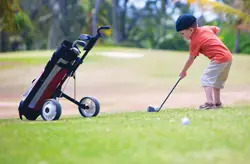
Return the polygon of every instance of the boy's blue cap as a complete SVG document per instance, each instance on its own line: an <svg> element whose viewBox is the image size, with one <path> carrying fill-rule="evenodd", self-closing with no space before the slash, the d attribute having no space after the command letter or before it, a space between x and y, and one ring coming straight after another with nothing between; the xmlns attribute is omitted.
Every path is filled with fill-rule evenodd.
<svg viewBox="0 0 250 164"><path fill-rule="evenodd" d="M189 14L184 14L180 16L179 16L176 22L176 31L178 32L186 29L192 26L194 22L195 24L196 20L196 19L193 15Z"/></svg>

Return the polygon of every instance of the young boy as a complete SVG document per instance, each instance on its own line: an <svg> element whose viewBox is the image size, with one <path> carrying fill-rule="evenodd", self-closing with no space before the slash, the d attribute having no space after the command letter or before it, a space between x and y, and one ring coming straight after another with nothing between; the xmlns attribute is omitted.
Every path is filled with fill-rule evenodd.
<svg viewBox="0 0 250 164"><path fill-rule="evenodd" d="M210 64L204 72L201 78L201 82L205 92L207 101L202 105L200 105L199 109L204 109L221 108L222 104L220 98L220 91L224 86L224 84L227 79L229 71L231 66L232 60L232 56L230 52L217 36L220 30L217 26L209 26L197 27L197 23L196 19L193 15L187 14L183 14L177 19L176 24L176 31L180 33L185 39L190 40L189 51L190 55L183 68L179 75L181 79L187 75L187 71L192 64L195 59L200 53L207 57L211 60Z"/></svg>

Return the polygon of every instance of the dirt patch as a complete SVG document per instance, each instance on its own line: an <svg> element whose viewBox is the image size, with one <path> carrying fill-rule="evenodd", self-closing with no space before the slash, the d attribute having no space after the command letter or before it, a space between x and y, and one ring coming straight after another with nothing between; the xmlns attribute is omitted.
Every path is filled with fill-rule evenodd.
<svg viewBox="0 0 250 164"><path fill-rule="evenodd" d="M135 53L129 52L131 53L124 52L120 52L116 51L118 52L102 52L98 53L99 55L108 56L106 57L121 58L126 59L137 58L141 58L145 55L137 53Z"/></svg>
<svg viewBox="0 0 250 164"><path fill-rule="evenodd" d="M102 93L96 91L96 95L92 92L95 97L100 101L101 105L101 112L113 112L136 111L146 111L147 105L155 105L160 106L160 105L166 96L166 93L162 92L150 91L146 91L149 93L141 92L132 93L126 92L122 92L118 93L114 90L109 90L108 94L104 92ZM195 108L199 105L205 101L204 92L196 93L183 93L177 92L179 93L173 93L164 106L165 109L170 108ZM17 110L18 106L20 100L19 100L14 97L5 98L5 100L1 99L0 104L0 118L9 118L13 117L17 118L18 116ZM238 104L247 103L245 104L250 104L250 92L223 92L222 95L222 99L225 106L234 106ZM59 101L62 106L62 116L67 115L79 115L78 107L74 104L65 99L60 99ZM80 98L78 95L78 101Z"/></svg>

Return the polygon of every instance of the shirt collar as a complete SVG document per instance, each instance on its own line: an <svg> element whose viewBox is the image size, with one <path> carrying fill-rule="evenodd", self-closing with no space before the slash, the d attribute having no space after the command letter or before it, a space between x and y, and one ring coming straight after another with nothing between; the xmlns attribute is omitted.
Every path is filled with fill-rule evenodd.
<svg viewBox="0 0 250 164"><path fill-rule="evenodd" d="M200 27L197 27L193 33L192 34L190 38L192 40L194 36L195 36L199 33L200 29Z"/></svg>

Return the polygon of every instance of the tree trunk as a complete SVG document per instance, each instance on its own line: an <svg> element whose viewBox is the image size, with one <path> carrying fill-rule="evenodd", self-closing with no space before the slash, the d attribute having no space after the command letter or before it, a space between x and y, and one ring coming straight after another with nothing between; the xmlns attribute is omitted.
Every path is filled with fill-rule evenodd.
<svg viewBox="0 0 250 164"><path fill-rule="evenodd" d="M234 53L239 53L240 51L239 44L240 46L240 30L239 26L242 24L242 20L240 19L239 19L236 24L236 31L235 46Z"/></svg>
<svg viewBox="0 0 250 164"><path fill-rule="evenodd" d="M66 36L70 33L66 18L68 14L68 9L67 7L69 2L66 0L51 0L50 2L50 6L52 10L53 17L52 19L52 23L49 30L48 43L48 49L53 49L57 47L59 43L60 42L65 39Z"/></svg>
<svg viewBox="0 0 250 164"><path fill-rule="evenodd" d="M166 12L166 0L161 0L161 11L164 16Z"/></svg>
<svg viewBox="0 0 250 164"><path fill-rule="evenodd" d="M126 40L125 39L127 38L127 34L125 26L126 26L126 21L127 7L128 0L124 0L123 9L122 14L121 12L120 24L121 28L120 30L121 34L120 38L121 36L120 41Z"/></svg>
<svg viewBox="0 0 250 164"><path fill-rule="evenodd" d="M51 26L49 31L48 42L48 49L54 49L58 46L58 42L62 40L60 39L58 38L61 38L63 34L61 33L63 33L61 29L60 28L60 24L59 20L55 20Z"/></svg>
<svg viewBox="0 0 250 164"><path fill-rule="evenodd" d="M8 34L6 32L2 31L0 33L0 39L1 37L0 42L1 42L0 46L0 50L1 52L5 52L8 51L9 47L8 49L9 45Z"/></svg>
<svg viewBox="0 0 250 164"><path fill-rule="evenodd" d="M63 17L61 9L60 2L57 0L53 1L51 1L52 15L53 13L52 23L49 30L48 37L48 49L52 49L56 48L57 44L58 41L61 40L60 37L63 37L63 33L60 25L60 21L64 18L61 17Z"/></svg>
<svg viewBox="0 0 250 164"><path fill-rule="evenodd" d="M97 26L98 26L98 22L97 17L100 6L102 2L102 0L96 0L94 11L92 16L91 29L91 34L94 35L96 34Z"/></svg>
<svg viewBox="0 0 250 164"><path fill-rule="evenodd" d="M240 29L237 28L236 31L236 36L235 43L235 47L234 51L235 53L239 53L240 51L239 45L240 39Z"/></svg>
<svg viewBox="0 0 250 164"><path fill-rule="evenodd" d="M118 4L119 0L112 0L112 26L113 36L114 44L119 44L120 39L118 25L118 21L119 23L118 18L119 18L118 16L117 7L118 9Z"/></svg>
<svg viewBox="0 0 250 164"><path fill-rule="evenodd" d="M203 12L202 13L200 17L198 17L198 19L197 23L199 27L203 26L205 21L204 19Z"/></svg>

